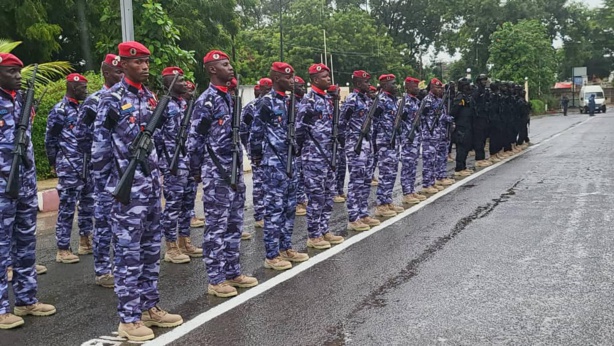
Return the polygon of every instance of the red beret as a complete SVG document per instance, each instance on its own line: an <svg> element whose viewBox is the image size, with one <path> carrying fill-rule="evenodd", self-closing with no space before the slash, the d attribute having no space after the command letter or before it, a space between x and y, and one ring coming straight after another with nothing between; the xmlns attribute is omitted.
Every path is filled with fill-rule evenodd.
<svg viewBox="0 0 614 346"><path fill-rule="evenodd" d="M15 66L22 67L24 66L22 61L14 55L9 53L0 53L0 66Z"/></svg>
<svg viewBox="0 0 614 346"><path fill-rule="evenodd" d="M178 67L174 67L167 67L162 70L162 76L166 76L178 74L180 75L184 75L184 73L182 69Z"/></svg>
<svg viewBox="0 0 614 346"><path fill-rule="evenodd" d="M325 65L321 63L317 63L319 64L314 64L309 67L308 73L311 75L320 73L324 71L326 71L330 72L330 69Z"/></svg>
<svg viewBox="0 0 614 346"><path fill-rule="evenodd" d="M238 82L236 78L232 78L232 79L229 83L228 87L230 88L228 89L236 89L238 85Z"/></svg>
<svg viewBox="0 0 614 346"><path fill-rule="evenodd" d="M104 61L103 62L108 65L111 66L117 66L119 63L120 57L114 54L107 54Z"/></svg>
<svg viewBox="0 0 614 346"><path fill-rule="evenodd" d="M377 88L375 86L371 85L369 88L370 91L377 91Z"/></svg>
<svg viewBox="0 0 614 346"><path fill-rule="evenodd" d="M260 86L259 85L255 85L254 88L255 91L259 91L260 90Z"/></svg>
<svg viewBox="0 0 614 346"><path fill-rule="evenodd" d="M405 83L420 83L420 80L416 78L412 77L408 77L405 79Z"/></svg>
<svg viewBox="0 0 614 346"><path fill-rule="evenodd" d="M294 83L299 84L305 84L305 82L301 77L297 76L295 76L294 79Z"/></svg>
<svg viewBox="0 0 614 346"><path fill-rule="evenodd" d="M119 56L122 58L138 58L147 57L151 55L150 51L142 44L138 42L134 41L130 41L126 42L123 42L118 45Z"/></svg>
<svg viewBox="0 0 614 346"><path fill-rule="evenodd" d="M88 81L83 75L76 73L71 73L66 77L66 81L69 82L82 82L87 83Z"/></svg>
<svg viewBox="0 0 614 346"><path fill-rule="evenodd" d="M371 77L371 75L365 71L363 70L358 70L353 72L352 77L355 78L370 79Z"/></svg>
<svg viewBox="0 0 614 346"><path fill-rule="evenodd" d="M433 78L430 82L430 84L438 86L443 86L443 84L439 79L435 78Z"/></svg>
<svg viewBox="0 0 614 346"><path fill-rule="evenodd" d="M285 74L293 74L294 70L292 66L286 63L282 62L274 62L271 67L271 70L274 71Z"/></svg>
<svg viewBox="0 0 614 346"><path fill-rule="evenodd" d="M221 51L217 50L213 50L209 52L204 56L203 61L205 64L208 63L223 60L229 60L229 59L228 55Z"/></svg>
<svg viewBox="0 0 614 346"><path fill-rule="evenodd" d="M194 83L190 81L186 81L186 86L189 91L194 91L196 87Z"/></svg>
<svg viewBox="0 0 614 346"><path fill-rule="evenodd" d="M263 78L259 80L258 83L259 86L265 86L272 87L273 85L272 80L269 78Z"/></svg>
<svg viewBox="0 0 614 346"><path fill-rule="evenodd" d="M394 74L383 74L378 78L380 82L381 81L390 81L395 79L396 78Z"/></svg>

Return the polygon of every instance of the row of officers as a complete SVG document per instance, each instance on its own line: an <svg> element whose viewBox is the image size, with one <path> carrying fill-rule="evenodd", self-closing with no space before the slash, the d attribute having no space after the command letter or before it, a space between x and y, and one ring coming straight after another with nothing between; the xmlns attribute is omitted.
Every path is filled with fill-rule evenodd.
<svg viewBox="0 0 614 346"><path fill-rule="evenodd" d="M371 75L364 70L352 73L353 90L341 104L338 87L331 85L330 69L322 63L309 67L310 89L288 63L273 62L269 77L258 82L258 98L242 107L233 68L226 53L214 49L203 58L205 71L210 76L210 86L196 99L194 85L185 80L181 68L168 66L161 75L169 94L159 99L144 85L149 77L150 50L135 41L118 44L118 55L108 54L101 66L105 83L102 89L87 96L87 79L78 73L67 76L67 94L49 113L45 143L49 163L58 176L60 207L56 229L57 263L76 263L79 259L69 247L75 209L78 205L79 254L94 254L96 284L114 289L118 298L119 336L138 341L153 339L152 327L173 327L183 323L182 317L160 308L158 284L162 235L166 242L165 261L185 263L192 257L203 257L208 280L207 292L218 297L237 296L237 289L258 286L257 278L242 273L239 257L240 241L252 236L243 230L246 189L243 177L243 146L252 162L254 186L254 215L256 226L264 228L265 269L286 270L310 257L294 249L291 240L296 215L307 215L308 247L322 250L345 241L328 227L334 201L347 201L348 229L359 232L381 224L378 217L393 217L405 209L394 203L392 194L400 163L404 205L417 204L455 182L445 169L452 142L456 144L456 178L472 174L466 165L468 151L475 150L476 166L485 167L519 151L528 144L528 108L520 90L511 83L490 83L482 74L473 86L467 78L446 86L437 79L432 79L425 90L420 90L418 78L406 77L403 95L399 95L394 74L380 75L378 89L370 85ZM27 156L19 168L19 194L8 194L8 177L18 141L18 125L26 113L30 124L34 116L20 90L22 62L12 54L0 54L0 211L0 330L23 325L23 315L46 316L56 313L55 307L36 300L35 236L37 204L35 167L30 127L26 128ZM206 221L202 249L190 243L190 226L198 184L202 184L202 198ZM375 218L368 211L368 201L376 167L378 172ZM422 154L422 190L416 190L417 162ZM11 314L7 295L10 282L15 294L15 308ZM346 196L343 191L347 168L350 174ZM485 157L485 144L488 137L490 157Z"/></svg>

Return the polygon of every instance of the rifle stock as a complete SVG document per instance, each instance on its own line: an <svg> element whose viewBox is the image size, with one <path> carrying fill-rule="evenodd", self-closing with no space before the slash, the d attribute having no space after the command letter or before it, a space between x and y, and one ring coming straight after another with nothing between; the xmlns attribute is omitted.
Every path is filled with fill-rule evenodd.
<svg viewBox="0 0 614 346"><path fill-rule="evenodd" d="M36 64L33 71L32 76L28 84L28 88L26 92L25 100L20 116L16 131L13 153L13 158L5 192L8 196L14 199L18 198L20 188L19 179L20 167L23 161L25 167L29 170L30 166L27 160L27 150L29 142L27 136L27 131L30 124L30 118L34 105L34 84L38 68L38 64Z"/></svg>
<svg viewBox="0 0 614 346"><path fill-rule="evenodd" d="M379 103L379 99L381 92L381 90L376 96L371 105L368 112L367 116L363 122L358 140L355 146L354 151L357 155L360 155L362 148L362 143L365 137L366 138L370 131L372 120Z"/></svg>

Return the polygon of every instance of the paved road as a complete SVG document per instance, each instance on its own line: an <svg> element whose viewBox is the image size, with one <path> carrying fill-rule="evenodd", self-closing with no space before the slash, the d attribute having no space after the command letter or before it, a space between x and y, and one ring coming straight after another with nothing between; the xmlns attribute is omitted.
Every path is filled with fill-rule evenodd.
<svg viewBox="0 0 614 346"><path fill-rule="evenodd" d="M242 262L245 272L255 274L261 283L269 281L269 287L241 291L240 297L224 300L206 295L203 263L198 261L185 265L162 264L160 284L163 307L182 314L189 324L162 337L181 335L173 344L283 345L291 342L303 345L442 344L464 345L493 344L613 344L611 328L614 319L609 310L614 295L610 278L614 269L614 261L608 251L611 247L609 206L614 194L609 172L614 156L610 133L614 131L614 117L604 114L588 121L581 115L547 117L533 120L531 129L532 149L508 162L463 181L372 234L346 232L346 206L336 204L331 227L350 237L348 246L332 257L335 247L281 275L262 268L263 253L262 234L259 230L253 240L242 243ZM112 291L94 286L92 257L85 257L76 265L54 264L53 215L41 215L39 226L39 261L49 266L49 274L40 277L40 299L58 305L58 315L50 318L28 318L26 327L2 333L2 345L78 345L103 335L110 341L118 322L115 312L116 301ZM298 249L305 250L306 231L304 218L298 218L294 239ZM249 205L245 228L254 229ZM233 309L228 308L229 303L242 297L245 302ZM193 232L197 243L203 238L201 230ZM197 321L212 319L198 327ZM394 198L401 198L398 185ZM169 331L157 329L157 335Z"/></svg>

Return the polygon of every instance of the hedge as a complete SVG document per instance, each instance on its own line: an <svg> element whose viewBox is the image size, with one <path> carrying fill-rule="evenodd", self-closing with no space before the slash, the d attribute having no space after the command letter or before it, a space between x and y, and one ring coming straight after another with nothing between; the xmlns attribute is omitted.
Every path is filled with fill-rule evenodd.
<svg viewBox="0 0 614 346"><path fill-rule="evenodd" d="M66 79L62 79L37 89L35 95L37 101L44 89L48 88L46 93L38 106L34 120L32 131L32 141L34 146L34 150L38 181L39 180L47 179L53 177L50 171L50 167L46 156L44 144L47 118L50 111L62 98L65 94L66 90ZM92 72L88 72L84 74L88 81L88 89L89 93L93 93L101 88L103 83L102 76L98 73Z"/></svg>
<svg viewBox="0 0 614 346"><path fill-rule="evenodd" d="M530 101L532 109L532 114L537 115L546 113L545 112L545 103L541 100L535 99Z"/></svg>

